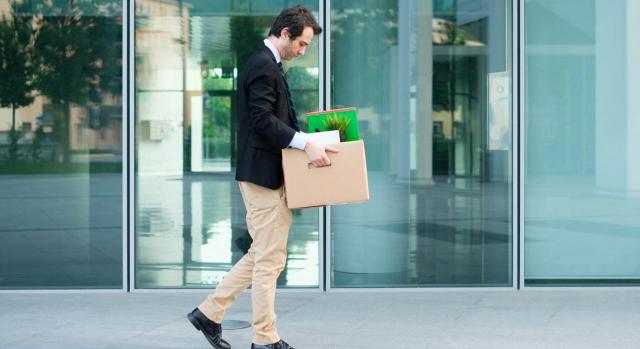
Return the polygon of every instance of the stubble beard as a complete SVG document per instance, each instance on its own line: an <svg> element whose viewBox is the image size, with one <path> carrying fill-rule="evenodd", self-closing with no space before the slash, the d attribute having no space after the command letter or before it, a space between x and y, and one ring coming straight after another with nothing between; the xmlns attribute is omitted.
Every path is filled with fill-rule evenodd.
<svg viewBox="0 0 640 349"><path fill-rule="evenodd" d="M296 57L295 56L293 48L293 45L290 40L288 47L287 45L285 52L287 57L286 56L286 60L291 60Z"/></svg>

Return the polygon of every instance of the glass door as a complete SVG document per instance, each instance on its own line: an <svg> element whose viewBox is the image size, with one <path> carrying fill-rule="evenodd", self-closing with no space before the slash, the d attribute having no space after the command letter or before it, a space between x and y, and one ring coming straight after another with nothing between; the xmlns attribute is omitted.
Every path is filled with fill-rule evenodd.
<svg viewBox="0 0 640 349"><path fill-rule="evenodd" d="M123 271L123 119L122 71L123 57L123 32L126 21L122 0L95 1L0 1L0 284L1 289L124 289L126 275Z"/></svg>
<svg viewBox="0 0 640 349"><path fill-rule="evenodd" d="M246 227L244 205L235 179L235 94L238 78L247 60L266 36L271 23L283 8L292 5L285 1L186 1L136 0L135 5L135 118L136 138L135 209L135 288L213 288L232 266L249 248L251 240ZM294 223L290 232L287 266L278 280L279 287L319 287L319 217L317 208L294 211ZM319 108L319 47L316 40L305 56L286 66L294 99L300 115ZM318 1L302 1L318 17Z"/></svg>
<svg viewBox="0 0 640 349"><path fill-rule="evenodd" d="M366 148L371 199L368 203L331 207L331 286L339 287L512 286L512 192L511 39L511 0L384 0L368 2L341 0L331 2L330 103L332 108L357 106L360 132Z"/></svg>
<svg viewBox="0 0 640 349"><path fill-rule="evenodd" d="M525 286L580 285L627 285L640 284L640 159L637 155L640 144L640 91L638 63L640 56L640 25L636 18L640 10L640 3L633 0L600 1L588 0L577 6L551 0L531 0L525 2L526 27L525 58L525 153Z"/></svg>

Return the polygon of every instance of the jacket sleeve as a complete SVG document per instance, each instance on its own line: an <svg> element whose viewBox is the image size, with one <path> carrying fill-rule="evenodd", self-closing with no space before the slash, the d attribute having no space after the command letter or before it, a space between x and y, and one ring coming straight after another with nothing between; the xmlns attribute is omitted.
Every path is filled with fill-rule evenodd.
<svg viewBox="0 0 640 349"><path fill-rule="evenodd" d="M285 148L289 145L295 134L295 130L280 120L276 115L275 107L277 98L276 88L277 84L275 74L271 74L264 69L247 82L247 91L249 111L249 121L255 132L264 136L269 143L275 147L281 148Z"/></svg>

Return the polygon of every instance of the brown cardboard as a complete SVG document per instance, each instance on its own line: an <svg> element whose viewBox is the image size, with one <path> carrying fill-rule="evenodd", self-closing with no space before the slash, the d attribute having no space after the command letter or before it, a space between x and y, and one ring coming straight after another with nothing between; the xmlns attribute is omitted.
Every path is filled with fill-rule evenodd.
<svg viewBox="0 0 640 349"><path fill-rule="evenodd" d="M324 167L315 167L309 161L305 152L298 149L282 149L285 182L285 186L288 208L316 207L320 206L342 204L368 200L369 196L367 170L364 144L361 140L330 145L340 151L337 153L327 152L332 164Z"/></svg>

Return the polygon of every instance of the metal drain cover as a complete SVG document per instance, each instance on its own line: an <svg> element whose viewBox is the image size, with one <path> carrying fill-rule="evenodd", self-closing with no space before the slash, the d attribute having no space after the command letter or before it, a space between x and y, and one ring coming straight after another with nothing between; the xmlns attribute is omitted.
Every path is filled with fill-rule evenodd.
<svg viewBox="0 0 640 349"><path fill-rule="evenodd" d="M223 330L233 330L246 328L251 327L250 323L246 321L236 320L223 320L222 324L221 325Z"/></svg>

